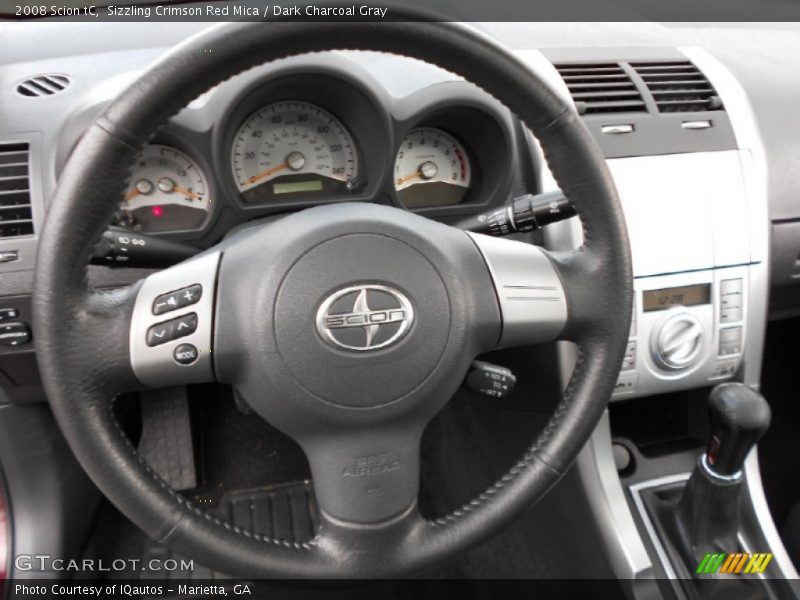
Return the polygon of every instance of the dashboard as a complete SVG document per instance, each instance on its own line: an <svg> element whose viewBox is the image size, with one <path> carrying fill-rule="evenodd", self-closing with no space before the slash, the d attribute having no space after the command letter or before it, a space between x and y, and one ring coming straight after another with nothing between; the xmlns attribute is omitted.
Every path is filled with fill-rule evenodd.
<svg viewBox="0 0 800 600"><path fill-rule="evenodd" d="M204 250L251 221L271 219L312 206L346 202L375 202L412 211L451 224L524 194L550 191L555 187L535 139L508 110L476 86L431 65L380 53L332 52L288 59L251 69L205 92L161 126L132 166L129 180L120 182L119 209L113 222L133 232L171 239ZM606 156L620 192L629 225L639 292L717 283L712 270L767 262L764 196L757 153L759 132L770 163L769 185L791 187L791 178L772 165L791 148L777 142L769 121L756 123L742 102L744 83L757 119L766 120L761 93L790 103L793 94L773 94L761 77L767 66L748 62L728 47L750 47L752 32L674 30L650 23L645 44L637 37L639 29L607 25L591 31L552 25L481 25L505 44L577 107L589 108L586 94L609 77L635 77L601 101L614 100L619 94L644 93L649 107L620 111L609 105L581 116ZM44 22L34 29L54 40L48 49L20 52L23 43L12 44L0 67L2 106L3 138L12 158L24 147L29 152L29 208L9 208L5 214L31 212L30 224L1 224L0 253L8 252L12 260L0 264L0 289L5 297L19 297L22 316L31 287L37 240L59 175L76 144L94 118L148 66L178 40L205 27L201 24L149 27L145 38L125 35L141 29L115 25L94 36L67 36ZM718 110L684 113L655 109L657 96L647 90L660 68L682 68L691 59L720 94ZM62 93L34 99L15 92L15 85L38 73L60 73L69 84ZM641 329L633 337L628 364L638 364L650 354L650 327L660 330L659 311L644 313L642 295L636 309ZM633 371L620 394L647 393L651 373L653 386L680 379L653 364L647 375ZM141 277L143 270L92 266L89 275L98 286L124 285ZM719 322L705 303L687 308L703 311L704 357L717 342ZM581 242L579 235L562 244L556 228L537 241L553 248L570 248ZM774 231L792 229L796 222L772 205ZM693 373L707 382L723 361L719 354ZM699 37L717 59L682 50L700 45ZM12 40L26 35L20 29L2 30ZM706 280L687 281L687 273L706 272ZM685 232L678 244L673 231ZM793 258L797 252L774 252Z"/></svg>
<svg viewBox="0 0 800 600"><path fill-rule="evenodd" d="M211 90L165 124L135 160L113 223L134 232L191 240L202 246L215 241L239 223L325 203L373 201L446 219L505 202L510 197L521 129L505 108L472 85L462 81L446 81L400 98L392 98L379 83L335 55L311 64L300 58L290 61L291 71L256 69Z"/></svg>

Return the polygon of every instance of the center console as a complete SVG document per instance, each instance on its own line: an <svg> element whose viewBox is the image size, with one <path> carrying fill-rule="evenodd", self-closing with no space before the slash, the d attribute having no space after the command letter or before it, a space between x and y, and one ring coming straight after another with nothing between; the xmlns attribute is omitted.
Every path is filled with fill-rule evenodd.
<svg viewBox="0 0 800 600"><path fill-rule="evenodd" d="M603 151L616 184L627 221L634 274L634 307L627 349L609 409L576 463L616 576L623 581L629 595L636 598L693 597L693 588L680 585L677 578L694 577L693 567L668 550L672 545L658 533L658 521L646 502L675 505L703 454L708 390L723 382L737 382L758 390L767 318L769 227L765 157L745 91L725 67L705 51L695 48L609 48L589 53L581 48L522 52L521 57L572 102ZM763 493L755 448L743 464L735 521L745 523L752 552L771 554L771 565L758 577L797 578L796 572L776 532ZM617 413L638 412L636 423L663 430L664 443L645 451L619 433ZM583 243L583 230L576 218L545 228L545 246L555 250L571 250ZM576 348L565 342L558 350L564 386L575 365ZM685 417L695 431L670 438L672 426ZM543 193L559 187L544 166L539 180ZM796 597L781 586L770 586L766 597ZM734 538L729 551L745 553L744 538ZM672 584L654 580L665 576Z"/></svg>
<svg viewBox="0 0 800 600"><path fill-rule="evenodd" d="M634 269L635 304L628 350L613 399L632 398L699 387L735 378L743 365L745 344L762 344L766 319L764 235L753 227L754 221L762 225L767 215L758 216L760 198L749 196L743 162L752 161L751 154L737 150L717 152L609 159L628 222Z"/></svg>

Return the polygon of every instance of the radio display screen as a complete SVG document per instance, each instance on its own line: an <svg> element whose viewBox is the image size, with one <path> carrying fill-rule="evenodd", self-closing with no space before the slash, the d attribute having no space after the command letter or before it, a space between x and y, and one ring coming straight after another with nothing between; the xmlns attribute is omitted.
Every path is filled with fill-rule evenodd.
<svg viewBox="0 0 800 600"><path fill-rule="evenodd" d="M711 294L711 283L680 287L666 288L655 290L648 290L643 292L643 312L663 310L676 306L692 306L706 304L710 304Z"/></svg>

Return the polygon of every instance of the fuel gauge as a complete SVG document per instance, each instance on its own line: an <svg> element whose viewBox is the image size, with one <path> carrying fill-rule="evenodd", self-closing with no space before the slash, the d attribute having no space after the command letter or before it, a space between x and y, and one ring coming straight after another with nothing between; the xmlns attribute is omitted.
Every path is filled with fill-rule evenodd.
<svg viewBox="0 0 800 600"><path fill-rule="evenodd" d="M136 160L125 196L116 219L117 223L131 230L146 233L195 229L204 223L210 210L209 188L206 177L196 162L185 153L173 147L159 144L150 144L145 147Z"/></svg>

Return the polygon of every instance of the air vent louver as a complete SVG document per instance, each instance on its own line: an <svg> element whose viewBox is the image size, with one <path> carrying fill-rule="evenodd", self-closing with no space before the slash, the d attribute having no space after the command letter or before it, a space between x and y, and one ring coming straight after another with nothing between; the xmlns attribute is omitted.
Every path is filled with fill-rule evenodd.
<svg viewBox="0 0 800 600"><path fill-rule="evenodd" d="M646 112L646 105L634 83L622 67L618 63L571 64L566 63L555 65L566 84L580 114L613 113Z"/></svg>
<svg viewBox="0 0 800 600"><path fill-rule="evenodd" d="M27 143L15 143L13 144L0 144L0 239L30 235L34 233L33 219L29 186L29 148Z"/></svg>
<svg viewBox="0 0 800 600"><path fill-rule="evenodd" d="M16 90L18 94L28 97L37 97L50 96L58 93L66 89L70 84L71 80L67 76L58 74L45 74L30 78L18 84Z"/></svg>
<svg viewBox="0 0 800 600"><path fill-rule="evenodd" d="M660 112L696 112L722 110L723 106L721 100L709 81L691 61L667 61L661 62L630 63L648 87Z"/></svg>

